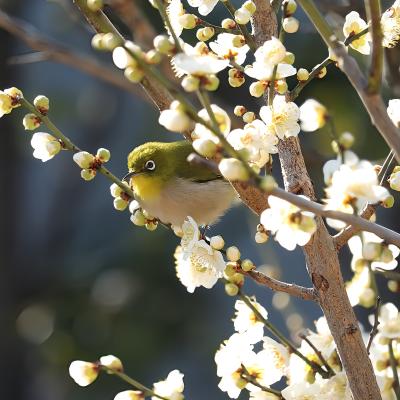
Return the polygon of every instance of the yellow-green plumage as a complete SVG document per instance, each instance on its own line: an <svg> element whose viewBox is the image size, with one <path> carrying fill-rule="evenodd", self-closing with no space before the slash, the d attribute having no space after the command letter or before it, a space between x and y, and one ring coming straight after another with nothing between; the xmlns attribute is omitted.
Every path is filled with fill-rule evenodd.
<svg viewBox="0 0 400 400"><path fill-rule="evenodd" d="M208 169L201 166L191 164L187 162L188 155L193 152L192 146L187 140L169 143L153 142L146 143L134 149L128 156L128 168L133 174L130 180L130 184L135 193L135 197L145 210L165 223L169 223L179 227L187 216L193 217L198 224L207 225L211 224L229 208L236 195L230 184ZM147 168L152 167L154 162L154 170Z"/></svg>

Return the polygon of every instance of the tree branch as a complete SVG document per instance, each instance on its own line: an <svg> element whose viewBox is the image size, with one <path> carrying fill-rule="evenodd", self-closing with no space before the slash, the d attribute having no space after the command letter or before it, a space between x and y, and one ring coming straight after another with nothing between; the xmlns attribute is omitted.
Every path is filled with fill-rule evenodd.
<svg viewBox="0 0 400 400"><path fill-rule="evenodd" d="M324 41L332 50L338 60L338 64L341 69L346 75L358 94L370 116L372 122L385 140L390 148L395 152L396 158L400 163L400 131L395 126L388 116L386 107L381 96L375 93L368 93L368 86L367 82L354 58L348 55L344 47L338 40L333 33L331 29L312 1L313 0L299 0L299 3L317 29Z"/></svg>
<svg viewBox="0 0 400 400"><path fill-rule="evenodd" d="M370 21L372 40L372 56L369 74L367 92L370 94L375 94L379 93L382 81L383 61L383 48L382 44L383 34L381 24L381 11L380 0L365 0L367 16Z"/></svg>
<svg viewBox="0 0 400 400"><path fill-rule="evenodd" d="M300 298L304 300L309 300L318 301L317 297L313 288L308 288L301 286L280 281L270 277L266 275L259 271L254 270L247 272L240 270L243 274L250 277L259 284L267 287L274 291L283 292L287 293L292 296Z"/></svg>
<svg viewBox="0 0 400 400"><path fill-rule="evenodd" d="M34 27L19 19L10 16L6 13L0 10L0 27L11 34L15 36L24 42L32 49L40 53L40 58L35 57L34 61L52 60L59 63L72 67L93 76L139 97L145 98L136 85L128 81L120 74L85 55L77 53L46 38L39 33ZM33 62L31 56L29 61Z"/></svg>

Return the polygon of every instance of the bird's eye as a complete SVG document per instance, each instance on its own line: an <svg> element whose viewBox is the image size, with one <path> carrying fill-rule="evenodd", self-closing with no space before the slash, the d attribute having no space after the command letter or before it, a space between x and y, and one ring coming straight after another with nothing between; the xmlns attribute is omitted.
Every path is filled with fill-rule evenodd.
<svg viewBox="0 0 400 400"><path fill-rule="evenodd" d="M155 169L156 166L154 161L152 160L148 160L145 164L145 168L150 171L156 170Z"/></svg>

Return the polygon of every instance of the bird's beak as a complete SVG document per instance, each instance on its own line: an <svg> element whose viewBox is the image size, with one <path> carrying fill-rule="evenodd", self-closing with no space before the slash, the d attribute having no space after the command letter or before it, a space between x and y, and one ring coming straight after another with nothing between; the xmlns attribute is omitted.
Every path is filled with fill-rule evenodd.
<svg viewBox="0 0 400 400"><path fill-rule="evenodd" d="M130 172L125 175L122 179L122 181L124 181L128 183L129 183L130 180L132 176L139 174L141 172L137 172L133 171L134 172Z"/></svg>

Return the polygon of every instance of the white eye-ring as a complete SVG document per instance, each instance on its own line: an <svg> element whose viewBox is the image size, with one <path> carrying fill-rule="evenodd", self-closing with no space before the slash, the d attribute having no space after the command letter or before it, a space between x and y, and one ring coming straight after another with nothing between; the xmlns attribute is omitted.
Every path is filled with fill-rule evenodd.
<svg viewBox="0 0 400 400"><path fill-rule="evenodd" d="M154 161L152 160L148 160L145 164L145 168L150 171L156 170L155 169L156 166Z"/></svg>

